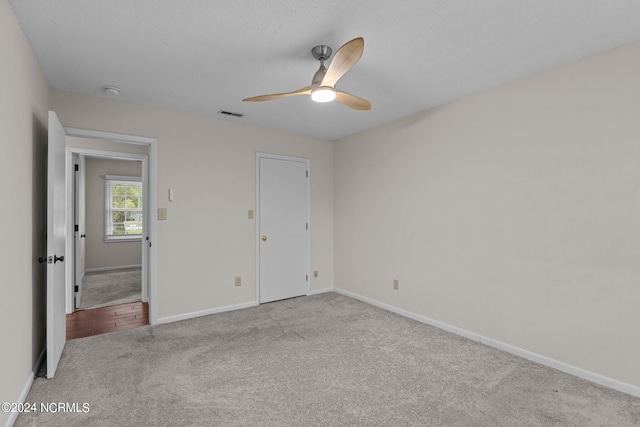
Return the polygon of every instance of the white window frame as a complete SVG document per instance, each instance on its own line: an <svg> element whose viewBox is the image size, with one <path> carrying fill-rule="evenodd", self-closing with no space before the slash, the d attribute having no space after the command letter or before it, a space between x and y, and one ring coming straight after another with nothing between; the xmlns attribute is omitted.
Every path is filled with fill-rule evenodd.
<svg viewBox="0 0 640 427"><path fill-rule="evenodd" d="M110 231L109 226L109 218L111 218L112 205L110 186L113 181L120 182L139 182L142 186L142 178L140 177L105 175L104 208L104 243L113 242L138 242L142 241L142 234L138 235L117 235L109 234ZM141 215L144 215L144 211L145 207L144 202L141 211Z"/></svg>

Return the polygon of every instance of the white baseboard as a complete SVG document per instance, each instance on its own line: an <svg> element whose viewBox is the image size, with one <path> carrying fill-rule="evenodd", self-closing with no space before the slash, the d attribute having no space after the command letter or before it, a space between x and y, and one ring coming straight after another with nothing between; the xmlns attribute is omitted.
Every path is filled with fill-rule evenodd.
<svg viewBox="0 0 640 427"><path fill-rule="evenodd" d="M35 379L35 376L39 370L44 358L46 351L46 345L41 352L33 368L32 372L30 372L28 376L24 386L18 398L14 403L24 403ZM5 423L5 427L12 427L14 424L19 414L18 412L10 412L8 417Z"/></svg>
<svg viewBox="0 0 640 427"><path fill-rule="evenodd" d="M35 374L31 371L28 376L25 384L16 403L24 403L28 394L33 383L35 378ZM17 419L19 412L10 412L5 424L5 427L12 427Z"/></svg>
<svg viewBox="0 0 640 427"><path fill-rule="evenodd" d="M159 318L152 324L162 324L174 322L212 314L252 307L259 305L256 301L249 302L215 308L195 312L185 313L183 314ZM332 292L335 288L324 288L311 291L306 295L314 295L324 293Z"/></svg>
<svg viewBox="0 0 640 427"><path fill-rule="evenodd" d="M194 312L186 313L182 314L159 318L153 324L161 324L170 323L174 322L218 313L235 310L252 307L258 305L254 300L250 302L242 303L233 305L220 307Z"/></svg>
<svg viewBox="0 0 640 427"><path fill-rule="evenodd" d="M87 268L85 269L85 273L98 272L117 270L127 269L140 268L142 267L142 264L137 264L133 265L115 266L109 267Z"/></svg>
<svg viewBox="0 0 640 427"><path fill-rule="evenodd" d="M331 292L334 291L334 288L330 287L332 288L323 288L310 291L307 295L309 296L314 295Z"/></svg>
<svg viewBox="0 0 640 427"><path fill-rule="evenodd" d="M640 387L626 383L552 359L542 355L474 333L430 318L407 311L388 304L347 291L338 288L334 288L334 292L350 297L383 309L423 323L427 324L481 343L486 345L524 358L587 380L621 392L635 396L640 398Z"/></svg>
<svg viewBox="0 0 640 427"><path fill-rule="evenodd" d="M33 371L34 377L38 373L45 358L46 352L46 345L45 345L40 354L34 366Z"/></svg>

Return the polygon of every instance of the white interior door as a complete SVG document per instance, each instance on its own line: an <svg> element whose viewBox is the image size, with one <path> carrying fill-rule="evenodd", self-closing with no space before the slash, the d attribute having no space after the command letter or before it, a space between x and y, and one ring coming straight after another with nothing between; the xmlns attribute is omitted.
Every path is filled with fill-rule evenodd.
<svg viewBox="0 0 640 427"><path fill-rule="evenodd" d="M65 153L66 137L65 132L54 111L49 111L48 148L47 225L47 378L53 378L59 362L66 341L65 302L65 272L64 257L66 248L65 241L65 192Z"/></svg>
<svg viewBox="0 0 640 427"><path fill-rule="evenodd" d="M309 215L308 172L308 161L303 159L263 157L259 155L258 160L259 177L258 184L258 234L259 256L258 266L259 270L259 302L263 303L308 294L308 221Z"/></svg>

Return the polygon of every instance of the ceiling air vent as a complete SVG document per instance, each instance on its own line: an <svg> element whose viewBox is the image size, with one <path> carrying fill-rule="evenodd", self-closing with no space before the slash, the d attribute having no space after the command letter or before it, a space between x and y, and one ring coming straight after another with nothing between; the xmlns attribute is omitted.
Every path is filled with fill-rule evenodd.
<svg viewBox="0 0 640 427"><path fill-rule="evenodd" d="M225 111L226 110L221 110L217 113L219 114L226 115L234 117L243 117L244 114L237 113L233 112Z"/></svg>

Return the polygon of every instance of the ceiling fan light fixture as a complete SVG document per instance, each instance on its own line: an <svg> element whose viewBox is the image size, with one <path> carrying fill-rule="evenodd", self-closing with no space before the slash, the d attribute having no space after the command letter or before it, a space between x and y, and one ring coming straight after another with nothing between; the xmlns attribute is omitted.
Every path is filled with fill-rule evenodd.
<svg viewBox="0 0 640 427"><path fill-rule="evenodd" d="M242 99L246 102L252 102L269 101L292 96L310 95L314 102L327 103L335 100L340 103L354 110L364 111L371 109L371 103L365 99L343 92L337 92L335 88L337 81L358 62L363 53L364 40L361 36L344 44L335 54L328 68L324 66L324 61L330 57L332 52L331 48L325 45L320 45L313 48L312 53L315 59L320 61L320 66L313 78L311 85L294 91L256 96Z"/></svg>
<svg viewBox="0 0 640 427"><path fill-rule="evenodd" d="M330 102L336 99L335 89L331 87L325 86L321 86L312 90L311 96L312 100L316 102L323 103Z"/></svg>

